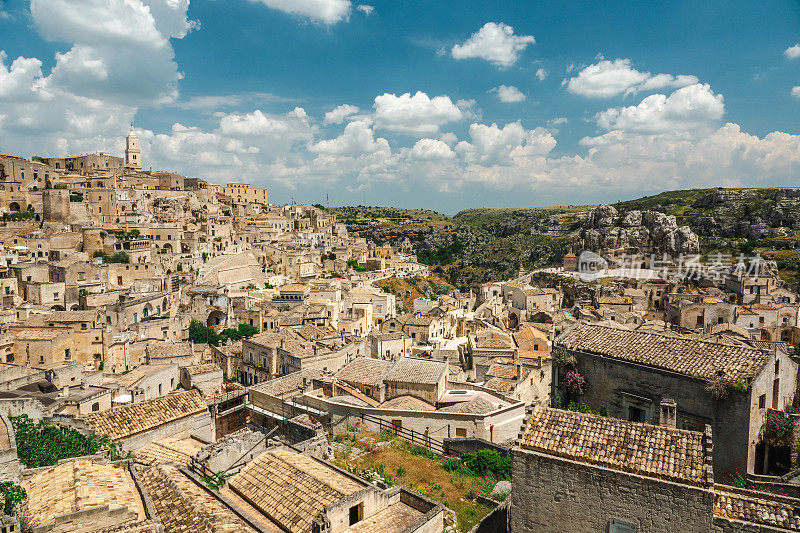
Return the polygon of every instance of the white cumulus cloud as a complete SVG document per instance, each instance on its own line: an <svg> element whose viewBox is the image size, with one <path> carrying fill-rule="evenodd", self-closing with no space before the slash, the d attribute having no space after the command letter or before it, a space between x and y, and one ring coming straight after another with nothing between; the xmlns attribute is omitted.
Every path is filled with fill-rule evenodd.
<svg viewBox="0 0 800 533"><path fill-rule="evenodd" d="M323 125L334 124L341 124L345 118L359 112L359 108L349 104L344 104L338 106L332 110L325 113L323 120Z"/></svg>
<svg viewBox="0 0 800 533"><path fill-rule="evenodd" d="M723 96L713 92L708 84L694 84L677 90L670 95L656 94L644 98L638 105L626 107L610 108L598 114L597 122L600 127L610 130L620 130L644 133L699 132L705 131L715 126L721 119L724 113Z"/></svg>
<svg viewBox="0 0 800 533"><path fill-rule="evenodd" d="M449 145L441 140L427 138L423 138L416 142L411 151L411 156L417 160L436 160L451 159L455 157L455 154Z"/></svg>
<svg viewBox="0 0 800 533"><path fill-rule="evenodd" d="M373 14L375 10L374 6L371 5L361 4L357 6L357 10L362 12L366 15L369 16Z"/></svg>
<svg viewBox="0 0 800 533"><path fill-rule="evenodd" d="M483 27L469 37L464 43L454 45L451 50L451 55L456 59L479 58L489 61L496 65L503 67L508 67L516 63L521 52L528 46L535 43L534 37L529 35L515 35L513 27L502 23L487 22Z"/></svg>
<svg viewBox="0 0 800 533"><path fill-rule="evenodd" d="M388 141L379 137L376 141L370 122L366 120L357 120L347 124L343 134L336 138L321 141L311 146L310 151L316 153L344 156L355 156L369 154L380 149L385 150L389 150Z"/></svg>
<svg viewBox="0 0 800 533"><path fill-rule="evenodd" d="M686 75L653 74L639 71L632 67L630 59L617 59L612 61L602 60L595 64L590 65L580 70L576 76L564 81L568 91L574 94L589 97L607 98L624 94L634 94L638 92L655 90L672 87L677 88L698 83L696 76Z"/></svg>
<svg viewBox="0 0 800 533"><path fill-rule="evenodd" d="M536 71L535 76L536 76L538 80L542 81L548 77L548 73L544 68L540 68Z"/></svg>
<svg viewBox="0 0 800 533"><path fill-rule="evenodd" d="M800 98L800 86L796 86L792 88L791 93L794 96Z"/></svg>
<svg viewBox="0 0 800 533"><path fill-rule="evenodd" d="M501 85L489 91L496 93L499 100L505 103L515 103L524 101L526 97L517 87L513 86Z"/></svg>
<svg viewBox="0 0 800 533"><path fill-rule="evenodd" d="M790 59L795 59L800 57L800 44L796 44L789 47L783 52L785 56Z"/></svg>
<svg viewBox="0 0 800 533"><path fill-rule="evenodd" d="M459 121L469 116L469 107L472 102L458 102L454 104L448 96L437 96L430 98L426 93L419 91L415 94L405 93L399 96L388 93L378 96L374 100L374 118L376 127L401 133L425 135L429 135L438 133L440 126L452 122Z"/></svg>
<svg viewBox="0 0 800 533"><path fill-rule="evenodd" d="M263 3L269 7L278 10L325 24L334 24L348 18L352 8L351 0L251 0L251 1Z"/></svg>

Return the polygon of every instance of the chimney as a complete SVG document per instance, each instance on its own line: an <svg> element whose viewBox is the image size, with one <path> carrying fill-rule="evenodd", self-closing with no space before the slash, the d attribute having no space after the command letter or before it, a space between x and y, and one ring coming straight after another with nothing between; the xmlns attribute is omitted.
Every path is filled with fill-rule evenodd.
<svg viewBox="0 0 800 533"><path fill-rule="evenodd" d="M673 399L667 398L663 398L660 404L660 419L659 424L665 427L676 428L676 418L677 404Z"/></svg>

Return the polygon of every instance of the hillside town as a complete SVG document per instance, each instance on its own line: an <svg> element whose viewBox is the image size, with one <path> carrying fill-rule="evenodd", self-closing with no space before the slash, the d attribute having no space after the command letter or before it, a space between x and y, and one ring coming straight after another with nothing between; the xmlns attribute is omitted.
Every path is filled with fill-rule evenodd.
<svg viewBox="0 0 800 533"><path fill-rule="evenodd" d="M123 158L105 153L27 159L0 153L0 490L5 498L1 532L202 532L383 533L715 531L779 532L800 530L800 398L798 394L800 296L779 275L775 264L756 255L701 255L697 234L656 210L619 212L608 204L591 209L560 264L460 291L442 279L407 246L380 245L354 233L323 205L270 204L267 190L244 183L217 184L167 171L144 170L147 158L131 125Z"/></svg>

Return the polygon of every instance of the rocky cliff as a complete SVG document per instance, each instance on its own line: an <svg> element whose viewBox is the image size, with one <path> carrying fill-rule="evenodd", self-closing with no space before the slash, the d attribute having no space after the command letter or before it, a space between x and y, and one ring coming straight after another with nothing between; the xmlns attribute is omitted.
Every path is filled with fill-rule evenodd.
<svg viewBox="0 0 800 533"><path fill-rule="evenodd" d="M573 241L573 252L578 253L584 250L612 253L621 253L647 255L654 254L660 255L664 254L674 257L681 255L697 254L700 250L700 242L698 237L689 226L678 226L675 216L652 210L631 210L622 214L612 205L601 205L589 211L583 226Z"/></svg>

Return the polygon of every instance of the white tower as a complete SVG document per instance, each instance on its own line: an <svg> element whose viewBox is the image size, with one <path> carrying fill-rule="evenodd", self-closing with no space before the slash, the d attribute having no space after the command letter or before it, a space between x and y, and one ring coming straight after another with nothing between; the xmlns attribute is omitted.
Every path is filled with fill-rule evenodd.
<svg viewBox="0 0 800 533"><path fill-rule="evenodd" d="M141 154L139 146L139 140L134 131L132 124L128 135L126 138L125 161L125 166L132 169L141 170Z"/></svg>

